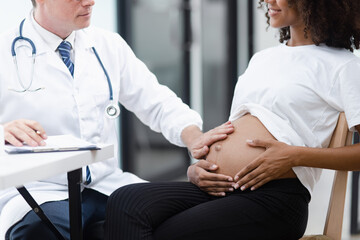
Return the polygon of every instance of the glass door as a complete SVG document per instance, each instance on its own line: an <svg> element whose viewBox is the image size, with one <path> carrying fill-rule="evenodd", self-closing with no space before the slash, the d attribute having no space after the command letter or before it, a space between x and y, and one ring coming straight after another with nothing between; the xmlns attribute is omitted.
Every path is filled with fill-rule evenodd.
<svg viewBox="0 0 360 240"><path fill-rule="evenodd" d="M189 79L186 77L188 69L189 63L187 59L187 49L185 20L186 14L183 0L126 0L120 2L119 7L120 21L120 33L127 41L134 51L138 58L142 60L157 77L159 82L167 86L177 94L184 102L189 103ZM121 125L122 127L122 160L123 169L134 173L145 179L153 181L169 179L173 179L181 176L185 176L187 167L190 161L186 149L177 147L171 144L160 134L152 131L138 120L135 115L126 111L122 111Z"/></svg>
<svg viewBox="0 0 360 240"><path fill-rule="evenodd" d="M166 85L176 93L185 103L189 104L203 116L205 131L220 125L228 119L233 92L240 67L238 63L238 9L242 9L247 14L247 5L242 4L238 5L238 0L119 0L118 6L120 33L133 49L135 53L149 68L158 78L159 82ZM161 134L154 133L136 119L135 115L122 110L121 124L122 138L122 165L124 170L133 172L146 179L153 181L186 178L186 170L190 162L186 149L176 147L167 142ZM242 49L248 49L247 41Z"/></svg>

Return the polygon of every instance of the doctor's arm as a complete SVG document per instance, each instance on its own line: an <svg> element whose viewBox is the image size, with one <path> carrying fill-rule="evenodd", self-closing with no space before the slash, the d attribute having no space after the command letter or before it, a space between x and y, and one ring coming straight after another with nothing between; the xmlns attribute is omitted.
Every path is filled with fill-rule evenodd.
<svg viewBox="0 0 360 240"><path fill-rule="evenodd" d="M209 150L209 146L214 142L226 138L228 125L221 127L216 130L211 130L207 133L203 133L199 130L202 123L200 115L193 111L176 96L176 94L167 87L158 83L157 78L149 70L135 55L128 45L120 38L121 48L120 54L123 64L121 70L121 87L119 90L119 101L124 107L133 112L139 119L153 130L157 132L161 132L170 142L179 146L186 146L194 158L203 158ZM223 193L225 188L223 186L228 186L228 182L224 183L229 177L209 172L207 167L196 165L189 166L189 169L194 169L193 174L188 174L190 181L198 186L205 191L210 192ZM218 133L224 130L225 128L225 133ZM202 163L208 163L201 159ZM206 187L210 184L211 188ZM216 188L220 185L221 189Z"/></svg>
<svg viewBox="0 0 360 240"><path fill-rule="evenodd" d="M4 128L4 137L6 142L12 145L17 146L23 146L24 141L29 145L34 147L37 146L44 146L45 144L44 140L47 138L46 133L42 126L37 122L32 120L22 119L17 119L19 120L14 120L3 124Z"/></svg>

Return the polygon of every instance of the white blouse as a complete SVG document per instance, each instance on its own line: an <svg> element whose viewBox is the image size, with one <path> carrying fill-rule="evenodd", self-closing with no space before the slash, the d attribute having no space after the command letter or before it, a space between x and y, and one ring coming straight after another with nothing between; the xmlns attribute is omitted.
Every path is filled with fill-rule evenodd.
<svg viewBox="0 0 360 240"><path fill-rule="evenodd" d="M259 52L253 56L245 73L239 77L235 91L231 111L230 120L234 120L249 112L258 118L276 139L291 145L314 147L327 147L329 143L340 112L344 111L348 122L349 128L353 130L356 125L360 124L360 60L348 50L328 47L324 45L317 46L313 45L308 45L296 47L289 47L284 44ZM321 169L302 167L294 167L293 169L302 184L311 192L315 183L320 179Z"/></svg>

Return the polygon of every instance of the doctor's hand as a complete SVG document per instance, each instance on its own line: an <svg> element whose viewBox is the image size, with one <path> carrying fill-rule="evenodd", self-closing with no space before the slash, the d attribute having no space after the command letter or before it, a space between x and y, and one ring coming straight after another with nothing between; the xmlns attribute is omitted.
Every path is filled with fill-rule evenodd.
<svg viewBox="0 0 360 240"><path fill-rule="evenodd" d="M5 141L13 145L18 147L23 146L24 141L28 145L33 147L38 146L44 146L45 144L44 140L48 138L47 137L45 131L39 123L35 121L23 119L19 119L3 124L4 128L4 135Z"/></svg>
<svg viewBox="0 0 360 240"><path fill-rule="evenodd" d="M229 121L225 123L213 129L212 129L205 133L203 133L195 126L191 126L184 129L182 133L182 138L193 158L199 159L203 158L207 155L209 151L209 147L214 143L221 140L225 139L230 134L234 132L234 128L231 122Z"/></svg>
<svg viewBox="0 0 360 240"><path fill-rule="evenodd" d="M233 186L234 184L232 177L221 174L210 172L215 170L219 167L205 160L200 160L188 167L187 175L190 182L194 184L204 191L211 195L216 196L225 196L226 192L230 192L234 190Z"/></svg>
<svg viewBox="0 0 360 240"><path fill-rule="evenodd" d="M280 178L285 176L284 174L295 176L295 175L291 170L295 165L296 159L298 158L298 154L297 147L288 145L282 142L274 140L248 140L247 144L252 147L258 147L265 148L265 152L264 152L245 167L241 171L235 175L234 180L236 182L235 189L239 188L243 190L250 188L252 190L257 189L266 183L272 180Z"/></svg>

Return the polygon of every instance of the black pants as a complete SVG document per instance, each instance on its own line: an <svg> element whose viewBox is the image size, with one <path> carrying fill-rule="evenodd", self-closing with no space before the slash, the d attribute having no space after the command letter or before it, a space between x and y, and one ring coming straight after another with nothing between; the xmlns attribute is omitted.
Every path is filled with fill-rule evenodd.
<svg viewBox="0 0 360 240"><path fill-rule="evenodd" d="M144 239L173 240L181 239L185 240L220 239L267 240L265 239L284 240L300 239L306 229L308 214L308 204L310 200L310 194L298 179L287 179L275 180L254 191L247 190L243 192L238 190L225 197L214 197L207 194L192 184L187 182L151 183L145 183L129 185L118 189L109 197L106 213L105 230L105 239L138 240Z"/></svg>
<svg viewBox="0 0 360 240"><path fill-rule="evenodd" d="M6 239L13 240L55 240L57 239L53 233L39 217L32 211L31 211L9 229L6 234ZM84 232L84 239L95 239L94 233L91 228L92 224L102 220L105 218L105 209L108 196L91 189L84 189L82 193L82 220ZM70 239L69 218L69 207L68 200L48 202L41 204L41 207L45 213L66 239Z"/></svg>

